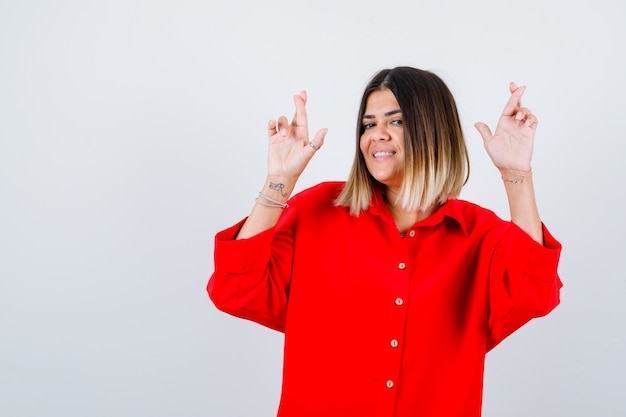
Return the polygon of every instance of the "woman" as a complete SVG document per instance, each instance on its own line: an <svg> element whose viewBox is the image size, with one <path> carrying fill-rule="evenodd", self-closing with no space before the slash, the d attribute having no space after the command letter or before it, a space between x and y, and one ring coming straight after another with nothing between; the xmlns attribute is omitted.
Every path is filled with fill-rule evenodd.
<svg viewBox="0 0 626 417"><path fill-rule="evenodd" d="M468 157L454 99L442 80L432 73L407 66L383 70L373 77L363 95L357 122L357 150L348 182L324 183L290 197L297 180L312 156L322 147L327 130L321 129L309 142L305 92L294 97L296 112L291 124L284 116L268 123L269 149L268 176L248 218L215 236L215 271L208 284L209 295L219 309L285 333L283 381L279 417L480 416L485 354L528 320L547 314L559 303L560 280L557 273L560 245L542 225L535 202L531 170L531 158L537 118L520 103L525 88L510 84L510 96L493 135L486 124L476 123L490 157L501 173L510 206L511 222L501 220L492 212L457 198L469 172Z"/></svg>

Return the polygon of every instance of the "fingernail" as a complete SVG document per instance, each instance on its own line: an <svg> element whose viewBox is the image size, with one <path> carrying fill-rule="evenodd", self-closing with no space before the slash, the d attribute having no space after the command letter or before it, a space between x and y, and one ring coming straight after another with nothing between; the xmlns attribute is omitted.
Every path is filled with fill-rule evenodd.
<svg viewBox="0 0 626 417"><path fill-rule="evenodd" d="M521 111L517 113L515 117L518 120L522 120L524 117L524 115Z"/></svg>
<svg viewBox="0 0 626 417"><path fill-rule="evenodd" d="M526 120L525 122L525 126L528 127L529 127L531 123L530 120Z"/></svg>
<svg viewBox="0 0 626 417"><path fill-rule="evenodd" d="M285 137L287 136L287 130L288 129L284 128L282 130L281 128L281 132L280 130L282 136Z"/></svg>

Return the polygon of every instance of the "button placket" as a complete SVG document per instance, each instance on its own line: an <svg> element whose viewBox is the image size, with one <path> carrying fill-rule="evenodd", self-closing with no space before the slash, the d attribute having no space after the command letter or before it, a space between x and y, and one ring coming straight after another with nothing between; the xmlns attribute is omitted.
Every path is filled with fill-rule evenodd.
<svg viewBox="0 0 626 417"><path fill-rule="evenodd" d="M389 343L391 348L395 350L399 345L399 340L395 338L392 338ZM402 306L404 303L404 299L401 297L396 297L394 300L394 304L397 306ZM390 379L385 382L387 388L390 389L395 386L395 382L391 379ZM407 266L405 262L398 262L398 270L406 270ZM400 316L405 317L404 313L397 312ZM401 353L396 351L395 355L399 355ZM413 236L415 231L410 231L413 232Z"/></svg>
<svg viewBox="0 0 626 417"><path fill-rule="evenodd" d="M393 413L398 393L397 385L400 381L402 350L400 343L403 339L407 316L406 304L409 300L410 276L410 271L407 260L410 259L409 250L405 244L395 252L401 254L394 267L393 278L389 281L391 293L388 303L390 316L387 331L387 340L385 341L384 370L382 375L381 388L385 393L381 397L378 407L377 416L391 417Z"/></svg>

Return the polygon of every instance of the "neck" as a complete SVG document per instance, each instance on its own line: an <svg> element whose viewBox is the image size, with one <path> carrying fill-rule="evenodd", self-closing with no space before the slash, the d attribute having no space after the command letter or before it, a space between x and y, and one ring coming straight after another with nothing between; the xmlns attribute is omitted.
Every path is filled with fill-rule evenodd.
<svg viewBox="0 0 626 417"><path fill-rule="evenodd" d="M387 188L384 193L386 203L390 210L395 223L400 233L403 234L415 224L431 215L435 210L435 205L432 205L425 210L407 210L401 206L401 205L397 200L397 191Z"/></svg>

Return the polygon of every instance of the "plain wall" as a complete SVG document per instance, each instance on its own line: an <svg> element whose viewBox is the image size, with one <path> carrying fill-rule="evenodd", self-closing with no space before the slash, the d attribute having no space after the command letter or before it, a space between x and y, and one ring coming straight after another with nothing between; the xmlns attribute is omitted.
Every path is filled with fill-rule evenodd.
<svg viewBox="0 0 626 417"><path fill-rule="evenodd" d="M282 334L216 311L204 289L212 270L213 235L247 215L266 174L266 121L282 114L293 115L292 94L307 89L310 129L329 128L326 142L301 179L298 190L325 180L345 180L353 157L356 108L363 88L376 70L402 64L433 70L448 83L457 100L472 159L472 176L461 197L508 216L504 189L472 123L480 120L494 126L508 96L508 81L528 85L524 101L539 117L533 166L537 197L543 220L564 246L560 271L563 282L562 303L550 316L530 322L487 356L484 402L484 416L626 416L626 302L624 199L625 122L624 51L626 6L619 0L505 2L497 0L459 1L232 1L156 0L62 1L0 0L0 417L78 416L166 416L267 417L275 415L280 390Z"/></svg>

